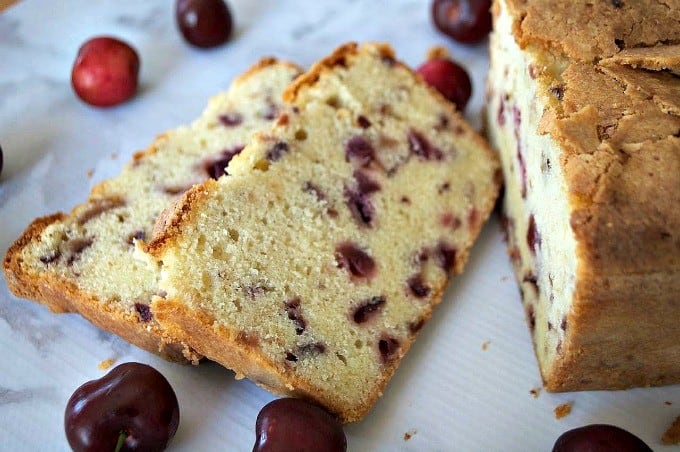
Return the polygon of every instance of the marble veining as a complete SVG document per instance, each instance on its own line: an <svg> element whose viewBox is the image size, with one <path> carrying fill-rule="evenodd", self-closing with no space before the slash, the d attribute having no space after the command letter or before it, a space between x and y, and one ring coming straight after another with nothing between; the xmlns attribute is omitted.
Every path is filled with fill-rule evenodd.
<svg viewBox="0 0 680 452"><path fill-rule="evenodd" d="M65 336L62 327L56 318L44 318L43 313L36 313L38 309L45 310L34 305L29 308L5 297L0 302L0 317L11 329L13 333L20 336L39 351L43 357Z"/></svg>
<svg viewBox="0 0 680 452"><path fill-rule="evenodd" d="M146 32L151 31L157 32L165 30L167 26L167 21L162 20L164 15L168 13L168 9L166 5L154 5L149 11L141 15L139 15L132 13L121 14L115 18L115 22L121 25Z"/></svg>
<svg viewBox="0 0 680 452"><path fill-rule="evenodd" d="M2 41L4 45L11 45L20 46L24 45L24 41L19 32L20 23L18 19L16 19L6 16L0 16L0 36L2 36Z"/></svg>
<svg viewBox="0 0 680 452"><path fill-rule="evenodd" d="M0 386L0 410L5 405L26 403L37 399L48 401L53 400L57 398L55 388L51 387L39 387L23 389L13 389Z"/></svg>

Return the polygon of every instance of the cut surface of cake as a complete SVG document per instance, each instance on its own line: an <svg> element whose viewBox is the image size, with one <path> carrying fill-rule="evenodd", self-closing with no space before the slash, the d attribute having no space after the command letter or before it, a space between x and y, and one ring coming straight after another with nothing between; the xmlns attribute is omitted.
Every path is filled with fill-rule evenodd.
<svg viewBox="0 0 680 452"><path fill-rule="evenodd" d="M544 385L551 391L611 389L680 383L680 127L680 1L660 2L607 1L595 2L497 0L493 5L494 27L490 42L491 65L488 77L486 127L492 145L500 151L506 185L503 203L510 251Z"/></svg>
<svg viewBox="0 0 680 452"><path fill-rule="evenodd" d="M441 299L450 276L461 272L472 244L493 207L502 180L497 156L444 98L396 60L390 47L378 44L346 44L318 63L283 93L288 106L271 130L260 134L228 166L229 177L196 186L161 217L147 251L162 263L160 286L166 296L156 298L151 309L162 324L201 353L274 392L306 398L322 405L345 422L360 420L374 404L415 337Z"/></svg>
<svg viewBox="0 0 680 452"><path fill-rule="evenodd" d="M184 344L169 337L154 318L149 307L152 298L158 291L156 269L135 258L135 241L150 239L153 226L159 213L171 202L192 186L210 177L218 178L223 173L229 159L243 148L255 131L270 126L278 111L283 90L301 71L294 65L269 58L261 61L235 80L229 91L214 97L199 119L190 125L169 131L158 137L148 150L138 153L119 175L95 186L86 202L74 208L70 214L59 213L35 220L8 251L3 263L8 286L15 295L40 302L56 312L77 312L99 327L112 332L140 347L174 361L196 361L200 356Z"/></svg>

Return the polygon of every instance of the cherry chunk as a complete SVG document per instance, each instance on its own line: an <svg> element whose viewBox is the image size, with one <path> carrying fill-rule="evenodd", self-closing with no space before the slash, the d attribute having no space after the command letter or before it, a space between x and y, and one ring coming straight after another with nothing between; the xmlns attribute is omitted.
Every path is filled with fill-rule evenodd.
<svg viewBox="0 0 680 452"><path fill-rule="evenodd" d="M358 278L364 278L369 279L375 276L376 272L376 265L374 260L368 253L352 242L342 242L336 246L336 257L339 267L347 269L351 276Z"/></svg>

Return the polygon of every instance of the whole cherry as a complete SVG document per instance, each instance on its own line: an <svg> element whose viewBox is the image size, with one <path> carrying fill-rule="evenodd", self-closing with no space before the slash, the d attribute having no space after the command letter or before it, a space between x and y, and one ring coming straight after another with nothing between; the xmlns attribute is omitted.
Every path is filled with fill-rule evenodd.
<svg viewBox="0 0 680 452"><path fill-rule="evenodd" d="M76 94L85 102L91 105L101 107L107 107L119 104L133 97L137 91L140 60L136 51L127 43L116 38L104 36L93 38L85 42L80 48L73 66L71 76L71 83Z"/></svg>
<svg viewBox="0 0 680 452"><path fill-rule="evenodd" d="M85 383L77 389L68 401L65 412L65 428L68 441L74 451L161 451L165 449L178 428L179 420L179 410L177 398L172 388L163 375L148 365L133 362L118 365L102 378Z"/></svg>
<svg viewBox="0 0 680 452"><path fill-rule="evenodd" d="M256 423L256 441L252 452L284 452L288 451L307 452L343 452L347 449L346 438L341 425L337 419L320 407L300 399L290 398L281 398L273 401L263 407L258 415Z"/></svg>
<svg viewBox="0 0 680 452"><path fill-rule="evenodd" d="M206 48L215 47L224 44L230 37L233 26L233 22L230 10L224 0L177 0L175 9L178 28L186 41L195 47Z"/></svg>
<svg viewBox="0 0 680 452"><path fill-rule="evenodd" d="M553 452L652 452L652 449L647 446L641 439L629 432L621 428L612 425L602 424L592 424L570 430L562 434L555 443L553 448Z"/></svg>
<svg viewBox="0 0 680 452"><path fill-rule="evenodd" d="M432 16L435 26L443 33L449 36L460 43L469 44L480 42L487 36L491 29L492 24L491 11L491 0L434 0L432 4Z"/></svg>
<svg viewBox="0 0 680 452"><path fill-rule="evenodd" d="M427 83L438 90L441 94L456 105L459 111L463 112L471 96L472 88L470 77L465 69L449 58L442 56L430 59L421 65L416 72L420 74Z"/></svg>

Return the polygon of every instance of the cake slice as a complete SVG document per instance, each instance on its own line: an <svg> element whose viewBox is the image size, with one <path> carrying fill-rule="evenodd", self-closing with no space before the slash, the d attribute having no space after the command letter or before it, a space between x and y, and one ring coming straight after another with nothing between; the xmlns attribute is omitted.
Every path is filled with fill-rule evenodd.
<svg viewBox="0 0 680 452"><path fill-rule="evenodd" d="M622 388L680 383L680 135L680 79L678 73L680 30L680 3L616 1L591 2L498 0L493 4L494 30L491 39L491 65L488 81L487 129L492 144L500 150L506 184L504 205L510 250L544 385L552 391Z"/></svg>
<svg viewBox="0 0 680 452"><path fill-rule="evenodd" d="M493 207L501 180L497 156L445 99L399 62L386 44L346 45L318 63L284 92L287 107L271 130L259 134L228 166L229 177L194 187L162 216L147 249L161 264L160 286L164 295L153 302L152 312L166 329L201 353L274 392L306 398L321 404L345 422L361 419L372 406L441 298L450 276L461 272L472 244Z"/></svg>
<svg viewBox="0 0 680 452"><path fill-rule="evenodd" d="M167 335L153 316L149 307L151 299L158 291L156 269L134 258L136 241L150 238L154 223L159 213L174 199L194 184L222 175L229 159L240 151L255 131L270 125L278 112L282 91L300 71L293 64L264 59L234 81L229 91L213 98L200 118L189 126L169 131L157 138L147 151L136 154L120 175L97 185L85 203L78 206L68 215L59 213L35 220L8 251L4 261L4 269L9 288L17 296L35 300L46 305L54 312L77 312L99 327L112 332L140 347L171 360L196 362L199 356L184 344Z"/></svg>

